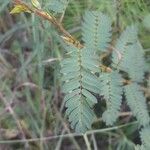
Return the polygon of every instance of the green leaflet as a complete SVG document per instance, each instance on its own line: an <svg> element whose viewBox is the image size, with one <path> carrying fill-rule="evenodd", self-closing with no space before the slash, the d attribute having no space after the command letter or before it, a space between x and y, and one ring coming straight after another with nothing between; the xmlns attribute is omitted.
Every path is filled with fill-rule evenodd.
<svg viewBox="0 0 150 150"><path fill-rule="evenodd" d="M69 81L64 83L63 87L62 88L63 92L66 93L74 90L75 89L79 88L80 86L79 79L73 79Z"/></svg>
<svg viewBox="0 0 150 150"><path fill-rule="evenodd" d="M111 19L106 15L100 12L94 11L87 11L85 14L83 19L84 19L82 26L82 31L83 41L85 42L85 46L89 49L90 49L102 52L107 50L105 49L109 48L108 47L111 40L111 23Z"/></svg>
<svg viewBox="0 0 150 150"><path fill-rule="evenodd" d="M66 107L71 107L73 105L75 107L77 107L79 103L78 101L81 99L81 95L76 95L74 96L67 101L66 102Z"/></svg>
<svg viewBox="0 0 150 150"><path fill-rule="evenodd" d="M81 63L82 67L89 70L90 71L96 73L94 72L99 72L100 69L99 68L100 65L99 64L98 58L94 51L92 53L92 50L83 48L83 50L81 52Z"/></svg>
<svg viewBox="0 0 150 150"><path fill-rule="evenodd" d="M92 64L89 62L83 61L82 63L82 67L87 69L91 71L92 72L97 73L95 72L99 72L100 68L99 70L99 67L94 64Z"/></svg>
<svg viewBox="0 0 150 150"><path fill-rule="evenodd" d="M61 69L61 73L66 74L74 72L79 72L80 68L79 66L75 65L72 66L70 65L66 66L65 66Z"/></svg>
<svg viewBox="0 0 150 150"><path fill-rule="evenodd" d="M97 99L88 91L84 89L83 88L82 92L85 97L87 97L87 99L86 99L90 106L92 104L93 105L97 103Z"/></svg>
<svg viewBox="0 0 150 150"><path fill-rule="evenodd" d="M133 113L133 114L137 119L140 125L145 126L149 124L150 120L148 112L146 105L146 100L141 90L140 89L139 85L135 83L133 83L131 84L126 86L125 89L125 93L127 102L129 106Z"/></svg>
<svg viewBox="0 0 150 150"><path fill-rule="evenodd" d="M96 86L97 85L91 85L87 82L82 82L82 87L94 93L100 93L99 87L98 89Z"/></svg>
<svg viewBox="0 0 150 150"><path fill-rule="evenodd" d="M82 72L82 81L83 83L87 83L88 85L96 88L100 91L101 87L101 84L99 79L98 81L98 77L97 77L93 74L92 73L88 73L84 72L83 74ZM94 92L97 93L99 92Z"/></svg>
<svg viewBox="0 0 150 150"><path fill-rule="evenodd" d="M108 125L113 125L113 124L116 120L118 117L121 104L122 94L122 81L121 76L117 73L119 72L114 72L110 73L104 73L100 76L101 84L101 95L103 95L106 101L107 110L103 113L102 118L106 123Z"/></svg>
<svg viewBox="0 0 150 150"><path fill-rule="evenodd" d="M60 66L61 65L62 66L67 65L68 67L68 64L75 65L77 65L78 61L77 58L67 58L62 61L61 62Z"/></svg>
<svg viewBox="0 0 150 150"><path fill-rule="evenodd" d="M90 58L89 56L87 57L83 57L82 62L82 64L93 64L93 68L96 69L99 67L99 62L94 58ZM85 67L86 67L86 66L85 65Z"/></svg>
<svg viewBox="0 0 150 150"><path fill-rule="evenodd" d="M78 90L75 90L72 92L68 94L64 97L64 101L66 102L67 101L71 98L77 95L81 95L78 93L80 93L80 89L76 89Z"/></svg>
<svg viewBox="0 0 150 150"><path fill-rule="evenodd" d="M62 75L64 76L60 79L63 81L72 80L70 79L78 78L80 75L79 70L77 71L73 71L75 70L69 72L69 73Z"/></svg>
<svg viewBox="0 0 150 150"><path fill-rule="evenodd" d="M118 116L118 111L114 109L108 109L103 113L102 118L104 122L105 120L106 124L107 125L113 125L113 123L117 120Z"/></svg>

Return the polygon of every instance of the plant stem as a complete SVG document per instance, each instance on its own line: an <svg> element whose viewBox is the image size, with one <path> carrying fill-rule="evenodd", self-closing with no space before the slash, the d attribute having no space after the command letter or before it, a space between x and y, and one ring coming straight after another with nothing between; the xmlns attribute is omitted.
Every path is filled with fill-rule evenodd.
<svg viewBox="0 0 150 150"><path fill-rule="evenodd" d="M83 48L83 45L68 32L65 29L59 21L57 21L57 19L55 17L48 13L40 9L39 9L32 7L24 2L20 0L13 0L13 2L17 5L22 5L26 7L29 11L46 20L47 20L55 26L59 31L59 32L63 33L64 36L61 36L65 42L72 44L76 47L79 48Z"/></svg>
<svg viewBox="0 0 150 150"><path fill-rule="evenodd" d="M83 135L87 148L87 150L92 150L90 146L90 142L89 141L86 133L84 134Z"/></svg>

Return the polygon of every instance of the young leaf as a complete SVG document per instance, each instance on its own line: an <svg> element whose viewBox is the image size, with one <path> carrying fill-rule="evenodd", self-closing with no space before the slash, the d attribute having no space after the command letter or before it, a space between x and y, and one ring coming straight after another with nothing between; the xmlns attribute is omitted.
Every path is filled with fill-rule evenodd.
<svg viewBox="0 0 150 150"><path fill-rule="evenodd" d="M14 5L16 6L11 10L10 14L21 13L22 12L26 12L31 13L31 11L24 5L20 5L22 4L18 5Z"/></svg>
<svg viewBox="0 0 150 150"><path fill-rule="evenodd" d="M39 9L41 9L41 6L39 2L37 1L39 0L31 0L32 5L36 8Z"/></svg>

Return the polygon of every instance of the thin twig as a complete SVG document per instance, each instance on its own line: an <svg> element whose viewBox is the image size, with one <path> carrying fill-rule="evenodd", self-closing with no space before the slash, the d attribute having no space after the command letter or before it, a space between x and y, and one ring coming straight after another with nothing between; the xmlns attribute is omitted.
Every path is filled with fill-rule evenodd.
<svg viewBox="0 0 150 150"><path fill-rule="evenodd" d="M96 139L94 134L92 134L91 138L92 138L94 150L98 150Z"/></svg>
<svg viewBox="0 0 150 150"><path fill-rule="evenodd" d="M89 140L88 139L86 132L84 135L83 133L83 137L85 141L87 148L87 150L92 150L90 144Z"/></svg>
<svg viewBox="0 0 150 150"><path fill-rule="evenodd" d="M132 116L133 115L132 112L122 112L119 114L119 118L120 117ZM98 122L101 122L102 120L102 118L100 118L96 119L93 123L94 124Z"/></svg>
<svg viewBox="0 0 150 150"><path fill-rule="evenodd" d="M60 112L59 112L55 106L54 107L56 114L57 118L62 122L64 128L67 133L71 134L71 132L66 123L62 117ZM80 148L78 144L74 138L75 137L70 137L75 146L77 150L80 150Z"/></svg>
<svg viewBox="0 0 150 150"><path fill-rule="evenodd" d="M41 140L43 141L55 139L63 137L63 138L67 138L74 137L83 136L83 134L81 133L69 133L71 134L59 135L54 136L39 138L28 139L20 140L12 140L0 141L0 144L13 143L21 143L28 142L41 141ZM136 121L126 124L118 126L108 128L93 130L87 131L86 134L89 135L96 133L101 133L110 131L115 130L121 129L121 128L136 124L139 122Z"/></svg>
<svg viewBox="0 0 150 150"><path fill-rule="evenodd" d="M21 5L25 7L31 12L44 19L47 20L55 26L64 36L61 36L63 39L65 41L72 44L78 48L83 48L83 45L68 32L65 29L62 25L61 22L57 21L57 19L55 17L48 13L40 9L39 9L32 7L24 2L20 0L13 0L13 2L17 5Z"/></svg>
<svg viewBox="0 0 150 150"><path fill-rule="evenodd" d="M25 142L26 144L25 145L26 149L28 146L29 148L28 141L26 141L26 137L23 130L18 118L11 106L3 96L3 95L0 91L0 99L3 101L4 105L8 108L7 109L13 117L17 125L17 126L21 133L22 139L23 140L27 142Z"/></svg>

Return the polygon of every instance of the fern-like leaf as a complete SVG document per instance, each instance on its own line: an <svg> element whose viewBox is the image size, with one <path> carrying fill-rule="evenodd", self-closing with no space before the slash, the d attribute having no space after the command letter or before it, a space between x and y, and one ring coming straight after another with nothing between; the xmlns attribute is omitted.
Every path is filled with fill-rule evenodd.
<svg viewBox="0 0 150 150"><path fill-rule="evenodd" d="M128 104L130 108L133 113L133 114L137 119L140 125L145 126L149 124L150 120L146 104L146 100L141 90L140 91L140 86L138 84L134 83L131 84L126 86L125 87L125 92L127 103Z"/></svg>
<svg viewBox="0 0 150 150"><path fill-rule="evenodd" d="M68 5L69 1L70 0L51 0L50 3L50 7L49 8L55 12L57 13L61 13L64 12L64 11Z"/></svg>
<svg viewBox="0 0 150 150"><path fill-rule="evenodd" d="M146 65L144 61L144 51L139 41L137 41L137 42L127 46L126 48L126 52L124 53L123 58L121 61L119 67L120 65L121 70L122 70L128 73L129 77L134 81L138 81L138 82L142 81L144 77L144 73L146 69Z"/></svg>
<svg viewBox="0 0 150 150"><path fill-rule="evenodd" d="M136 42L137 40L137 27L133 25L129 26L128 26L125 31L124 30L117 41L115 48L113 52L112 57L113 67L115 68L122 69L121 63L123 60L128 48L128 46Z"/></svg>
<svg viewBox="0 0 150 150"><path fill-rule="evenodd" d="M61 63L62 69L61 67L61 72L63 75L63 79L64 83L62 89L63 91L66 95L64 99L65 99L66 106L67 108L66 113L68 116L71 123L71 128L75 128L76 132L83 132L83 133L90 128L92 123L95 116L93 110L93 105L97 103L97 99L95 97L92 93L99 93L100 91L100 82L95 74L97 72L99 72L99 64L97 59L98 59L92 51L84 48L82 49L78 49L70 45L66 48L68 52L68 57L64 59Z"/></svg>
<svg viewBox="0 0 150 150"><path fill-rule="evenodd" d="M88 49L97 50L101 52L105 51L109 45L109 43L111 40L111 34L112 36L111 29L112 31L111 24L111 20L108 16L103 14L104 13L93 11L88 11L85 13L84 20L84 21L82 25L83 36L83 40L85 43L85 45Z"/></svg>
<svg viewBox="0 0 150 150"><path fill-rule="evenodd" d="M113 124L116 120L118 117L121 104L122 94L122 83L121 76L117 73L119 72L113 72L109 73L104 73L100 76L101 82L101 93L104 97L106 101L107 110L103 113L102 118L106 123L108 125L113 125Z"/></svg>
<svg viewBox="0 0 150 150"><path fill-rule="evenodd" d="M146 150L150 150L150 126L143 128L140 133L141 141L142 139L142 144L145 149Z"/></svg>
<svg viewBox="0 0 150 150"><path fill-rule="evenodd" d="M135 150L146 150L144 146L142 145L136 145L135 148Z"/></svg>
<svg viewBox="0 0 150 150"><path fill-rule="evenodd" d="M137 42L130 46L129 45L126 53L124 56L124 59L121 64L121 67L124 68L124 71L128 72L130 78L134 81L138 81L138 82L142 81L144 77L144 73L146 69L146 65L144 59L144 51L139 41L137 41Z"/></svg>

